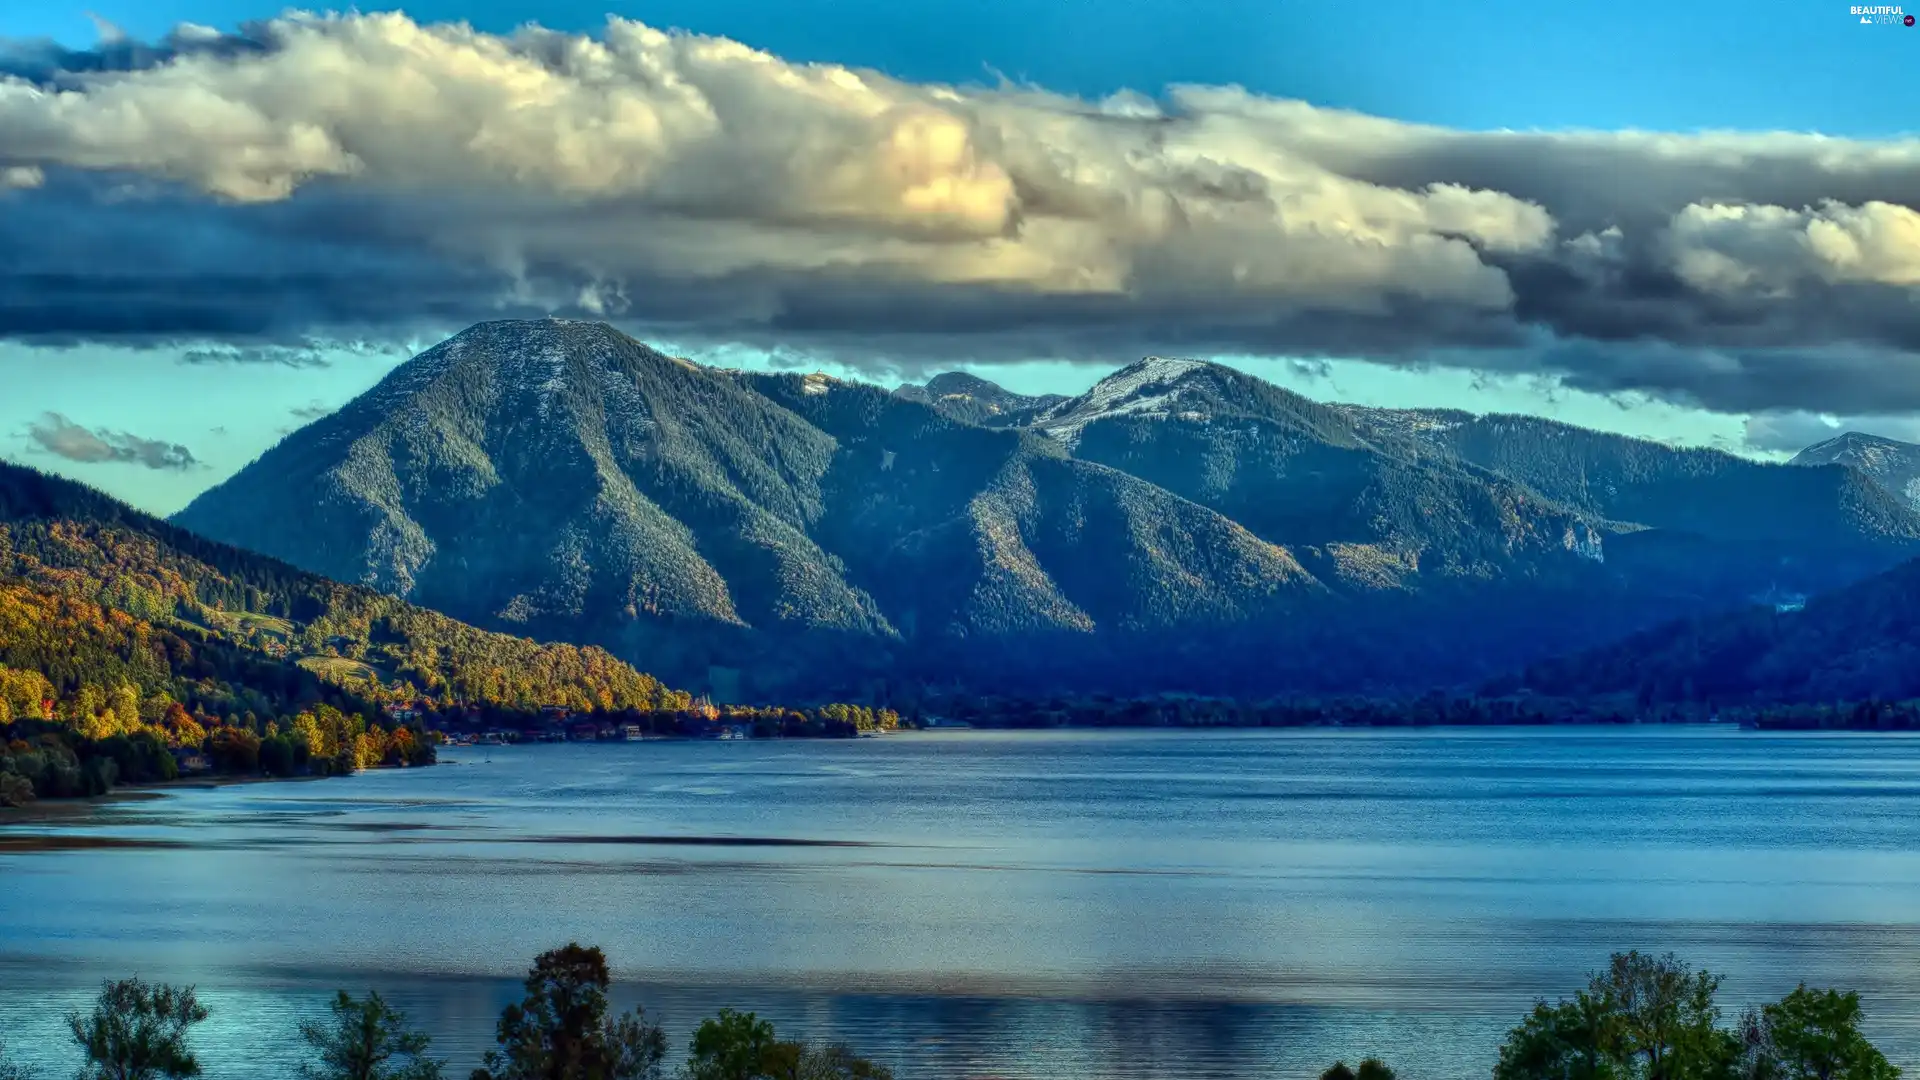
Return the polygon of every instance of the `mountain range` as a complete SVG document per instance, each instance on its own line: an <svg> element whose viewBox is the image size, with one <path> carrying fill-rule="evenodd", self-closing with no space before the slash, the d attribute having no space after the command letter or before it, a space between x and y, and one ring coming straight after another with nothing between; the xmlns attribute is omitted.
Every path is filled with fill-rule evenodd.
<svg viewBox="0 0 1920 1080"><path fill-rule="evenodd" d="M681 685L736 699L893 695L916 688L1127 694L1374 691L1471 682L1681 617L1844 586L1920 553L1920 513L1855 463L1785 466L1603 434L1531 418L1323 405L1217 363L1148 357L1073 397L1017 395L976 376L952 373L894 391L817 375L733 373L665 355L603 324L541 320L482 323L417 356L346 407L299 430L175 517L178 526L497 631L601 647Z"/></svg>

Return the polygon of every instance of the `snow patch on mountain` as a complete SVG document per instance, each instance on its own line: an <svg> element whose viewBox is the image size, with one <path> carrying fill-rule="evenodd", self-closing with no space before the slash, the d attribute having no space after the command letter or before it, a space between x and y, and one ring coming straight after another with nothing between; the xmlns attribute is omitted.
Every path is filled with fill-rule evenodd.
<svg viewBox="0 0 1920 1080"><path fill-rule="evenodd" d="M1442 409L1398 409L1335 403L1333 408L1370 437L1396 439L1437 446L1445 433L1461 427L1475 419L1472 414Z"/></svg>
<svg viewBox="0 0 1920 1080"><path fill-rule="evenodd" d="M1167 417L1180 394L1179 382L1193 372L1206 369L1209 365L1202 361L1150 356L1100 381L1085 394L1058 404L1042 412L1033 425L1040 431L1071 448L1076 445L1085 426L1099 420L1122 415L1157 417Z"/></svg>

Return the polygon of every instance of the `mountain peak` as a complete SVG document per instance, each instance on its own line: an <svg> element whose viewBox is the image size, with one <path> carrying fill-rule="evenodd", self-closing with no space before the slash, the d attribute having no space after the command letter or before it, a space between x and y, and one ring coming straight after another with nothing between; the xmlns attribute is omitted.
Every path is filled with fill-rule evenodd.
<svg viewBox="0 0 1920 1080"><path fill-rule="evenodd" d="M1108 378L1116 378L1132 373L1147 374L1160 379L1173 379L1192 371L1213 366L1210 362L1192 359L1149 355L1117 372Z"/></svg>
<svg viewBox="0 0 1920 1080"><path fill-rule="evenodd" d="M895 396L929 405L947 416L970 423L992 427L1005 427L1023 423L1040 410L1066 399L1059 395L1032 396L1011 391L988 379L968 372L955 371L938 374L921 385L906 384L895 390Z"/></svg>
<svg viewBox="0 0 1920 1080"><path fill-rule="evenodd" d="M1912 443L1858 431L1848 431L1804 449L1796 457L1818 457L1873 448L1883 448L1903 450L1920 450L1920 446Z"/></svg>
<svg viewBox="0 0 1920 1080"><path fill-rule="evenodd" d="M1085 425L1110 417L1126 415L1149 417L1167 416L1179 392L1178 384L1193 373L1210 370L1218 366L1204 361L1148 356L1100 380L1084 394L1064 401L1042 412L1034 424L1039 430L1070 447L1075 446Z"/></svg>
<svg viewBox="0 0 1920 1080"><path fill-rule="evenodd" d="M389 418L406 412L406 405L429 393L442 393L448 384L485 384L487 395L514 399L524 413L545 420L553 417L571 391L623 393L632 389L631 369L634 364L694 366L689 362L668 357L634 340L605 322L549 318L496 320L476 323L395 368L382 382L346 410L370 418Z"/></svg>
<svg viewBox="0 0 1920 1080"><path fill-rule="evenodd" d="M1847 464L1876 475L1897 469L1920 466L1920 445L1857 431L1849 431L1803 449L1791 459L1790 464L1815 466L1830 464Z"/></svg>
<svg viewBox="0 0 1920 1080"><path fill-rule="evenodd" d="M924 384L925 390L935 398L958 394L976 397L1005 395L1011 392L991 380L966 372L955 371L942 373L933 377Z"/></svg>
<svg viewBox="0 0 1920 1080"><path fill-rule="evenodd" d="M1856 470L1912 507L1920 510L1920 445L1857 431L1850 431L1801 450L1788 464L1803 466L1843 465Z"/></svg>

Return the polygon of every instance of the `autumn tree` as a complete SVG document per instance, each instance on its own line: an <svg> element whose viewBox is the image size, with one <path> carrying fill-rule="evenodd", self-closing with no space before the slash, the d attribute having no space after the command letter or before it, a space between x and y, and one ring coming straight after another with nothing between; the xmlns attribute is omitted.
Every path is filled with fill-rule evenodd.
<svg viewBox="0 0 1920 1080"><path fill-rule="evenodd" d="M389 1007L376 992L358 1000L341 990L330 1005L328 1020L302 1022L300 1032L315 1060L301 1064L302 1075L310 1080L440 1080L444 1062L427 1056L431 1037L408 1028L405 1015Z"/></svg>
<svg viewBox="0 0 1920 1080"><path fill-rule="evenodd" d="M261 741L258 735L241 727L224 725L214 729L206 744L207 752L218 768L225 772L236 773L253 773L259 770Z"/></svg>
<svg viewBox="0 0 1920 1080"><path fill-rule="evenodd" d="M574 944L539 955L524 984L526 995L522 1002L507 1006L497 1024L498 1049L487 1052L485 1067L472 1072L472 1080L653 1080L659 1076L667 1042L660 1026L647 1022L643 1009L610 1017L607 993L611 978L603 951Z"/></svg>
<svg viewBox="0 0 1920 1080"><path fill-rule="evenodd" d="M85 1056L78 1080L182 1080L200 1075L200 1065L187 1042L192 1028L207 1019L208 1011L198 1002L194 988L146 983L137 977L104 983L91 1014L69 1013L68 1022L72 1037Z"/></svg>
<svg viewBox="0 0 1920 1080"><path fill-rule="evenodd" d="M198 748L205 743L207 736L205 729L196 721L186 708L177 702L170 702L165 706L162 722L169 745L176 748Z"/></svg>

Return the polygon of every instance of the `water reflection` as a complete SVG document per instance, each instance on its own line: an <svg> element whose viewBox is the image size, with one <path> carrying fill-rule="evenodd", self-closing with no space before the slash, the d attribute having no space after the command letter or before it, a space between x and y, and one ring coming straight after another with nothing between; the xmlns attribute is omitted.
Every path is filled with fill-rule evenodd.
<svg viewBox="0 0 1920 1080"><path fill-rule="evenodd" d="M378 988L435 1033L459 1074L476 1060L533 953L573 938L607 947L625 1004L644 1003L679 1035L723 1004L755 1009L798 1033L849 1039L917 1080L1311 1076L1332 1059L1381 1054L1422 1078L1484 1077L1499 1038L1537 995L1564 993L1613 948L1671 949L1727 973L1730 1003L1777 995L1802 978L1862 989L1874 1032L1903 1065L1920 1056L1920 739L1695 731L1574 732L960 733L828 744L650 744L498 750L441 768L315 783L200 789L25 822L0 833L0 1026L18 1042L53 1043L63 1009L83 1002L98 979L127 973L199 983L217 1018L206 1039L209 1075L288 1076L285 1039L262 1038L321 1008L332 989Z"/></svg>

